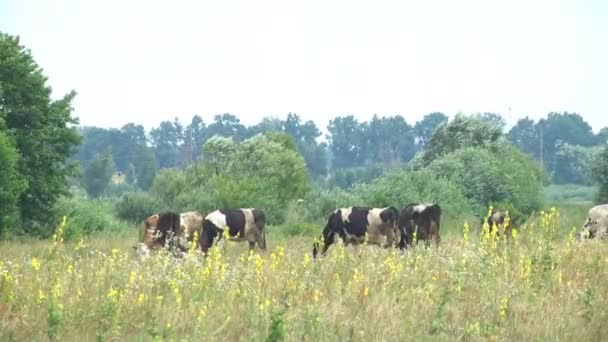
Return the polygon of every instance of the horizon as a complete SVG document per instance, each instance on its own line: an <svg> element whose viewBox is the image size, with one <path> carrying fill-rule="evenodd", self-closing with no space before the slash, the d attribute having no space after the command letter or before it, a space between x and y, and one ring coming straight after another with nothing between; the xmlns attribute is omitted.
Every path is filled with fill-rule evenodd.
<svg viewBox="0 0 608 342"><path fill-rule="evenodd" d="M43 70L56 99L73 89L78 93L72 105L80 126L119 128L130 122L142 125L148 131L163 121L177 119L186 124L196 114L208 123L218 114L229 113L238 117L245 126L254 125L264 117L285 118L288 113L297 113L304 121L312 120L324 134L330 117L352 115L360 121L369 121L373 115L388 116L401 115L412 125L430 112L442 112L451 118L458 112L469 114L490 112L502 115L509 128L526 115L536 121L551 112L578 113L589 123L595 133L607 125L603 90L608 74L608 46L601 43L608 32L608 3L597 0L581 1L551 1L495 3L479 0L468 0L457 3L437 0L422 3L381 1L376 3L310 1L305 3L228 1L217 3L180 1L169 4L139 1L122 2L114 1L80 3L75 0L45 2L8 0L0 4L0 31L19 37Z"/></svg>

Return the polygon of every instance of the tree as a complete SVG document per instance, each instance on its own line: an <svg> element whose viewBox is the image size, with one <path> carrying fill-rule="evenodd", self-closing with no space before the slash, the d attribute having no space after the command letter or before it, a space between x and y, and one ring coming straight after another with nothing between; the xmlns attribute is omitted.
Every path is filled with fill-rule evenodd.
<svg viewBox="0 0 608 342"><path fill-rule="evenodd" d="M598 133L596 137L597 143L597 144L601 145L608 144L608 127L603 127Z"/></svg>
<svg viewBox="0 0 608 342"><path fill-rule="evenodd" d="M489 205L509 204L514 214L528 214L535 210L539 209L542 203L542 175L538 167L529 156L508 144L504 144L494 148L479 146L462 148L433 160L426 169L441 178L445 178L458 185L478 213L483 213Z"/></svg>
<svg viewBox="0 0 608 342"><path fill-rule="evenodd" d="M538 123L539 129L542 130L543 140L543 157L546 162L548 170L555 170L555 156L561 144L566 143L582 146L591 146L595 144L596 139L591 127L579 114L566 112L562 113L557 113L551 112L546 119L541 119Z"/></svg>
<svg viewBox="0 0 608 342"><path fill-rule="evenodd" d="M506 123L503 117L499 114L487 112L483 112L485 113L479 113L475 115L476 118L483 122L487 123L496 127L502 130L504 130Z"/></svg>
<svg viewBox="0 0 608 342"><path fill-rule="evenodd" d="M13 145L8 136L3 132L4 128L0 117L0 238L4 238L7 231L13 227L19 215L18 205L20 196L26 186L25 180L20 177L17 169L19 157L18 151Z"/></svg>
<svg viewBox="0 0 608 342"><path fill-rule="evenodd" d="M526 117L527 118L520 119L511 129L508 133L507 137L510 142L524 152L532 156L536 159L539 159L539 150L540 146L539 139L539 130L534 121Z"/></svg>
<svg viewBox="0 0 608 342"><path fill-rule="evenodd" d="M599 189L597 201L601 204L608 203L608 145L604 145L601 151L595 158L592 169L592 173L595 180L599 185Z"/></svg>
<svg viewBox="0 0 608 342"><path fill-rule="evenodd" d="M444 124L448 122L448 117L444 114L440 112L434 112L424 116L422 120L416 123L414 130L416 137L416 142L420 147L424 147L430 140L437 128Z"/></svg>
<svg viewBox="0 0 608 342"><path fill-rule="evenodd" d="M90 198L96 198L101 196L111 181L115 169L113 160L111 150L107 149L103 154L99 154L94 157L84 171L83 180L83 186Z"/></svg>
<svg viewBox="0 0 608 342"><path fill-rule="evenodd" d="M448 123L438 128L435 132L426 146L420 162L425 165L442 156L462 148L471 147L489 147L503 142L503 135L501 127L491 124L474 116L467 116L458 114Z"/></svg>
<svg viewBox="0 0 608 342"><path fill-rule="evenodd" d="M329 145L329 149L333 157L332 168L336 169L363 165L365 159L365 125L360 124L352 115L344 117L337 117L330 121L328 126L329 136L328 134Z"/></svg>
<svg viewBox="0 0 608 342"><path fill-rule="evenodd" d="M179 153L180 147L183 141L183 132L182 127L176 118L174 122L166 121L161 122L158 128L155 128L150 131L150 138L152 146L153 147L156 159L160 168L168 168L178 166L179 162Z"/></svg>
<svg viewBox="0 0 608 342"><path fill-rule="evenodd" d="M201 188L208 194L212 194L216 207L258 206L268 211L269 221L276 222L280 221L289 202L295 199L303 197L310 189L310 182L304 159L297 151L291 138L284 133L272 132L274 133L259 134L240 143L236 142L230 138L216 136L209 139L203 147L203 157L201 163L191 166L188 171L189 183Z"/></svg>
<svg viewBox="0 0 608 342"><path fill-rule="evenodd" d="M0 32L0 84L2 89L0 93L0 118L4 123L5 133L20 155L16 166L19 179L26 187L20 195L19 205L22 228L27 232L37 231L41 234L44 229L43 225L52 217L52 207L59 197L68 194L68 178L74 171L74 164L66 163L74 148L81 141L77 131L72 125L77 124L77 120L71 116L71 104L76 94L72 92L55 101L51 99L51 88L46 84L47 80L41 69L35 62L29 50L21 45L18 38Z"/></svg>
<svg viewBox="0 0 608 342"><path fill-rule="evenodd" d="M239 118L231 114L226 113L221 115L215 115L213 123L209 125L207 129L212 135L216 135L226 137L232 137L236 141L241 141L245 139L247 135L247 128L241 123Z"/></svg>
<svg viewBox="0 0 608 342"><path fill-rule="evenodd" d="M566 143L561 145L555 155L555 169L553 173L553 179L555 183L562 184L578 184L591 185L593 181L591 169L595 158L601 149L595 146L591 147L572 145Z"/></svg>
<svg viewBox="0 0 608 342"><path fill-rule="evenodd" d="M143 190L148 190L151 186L154 180L157 170L157 163L153 152L150 148L146 146L142 146L140 149L139 156L136 160L134 166L135 166L136 176L137 181L136 182L137 186Z"/></svg>
<svg viewBox="0 0 608 342"><path fill-rule="evenodd" d="M385 164L392 164L409 161L416 153L414 129L408 124L402 116L385 117L379 118L375 114L371 121L365 125L365 160L368 162L379 162Z"/></svg>

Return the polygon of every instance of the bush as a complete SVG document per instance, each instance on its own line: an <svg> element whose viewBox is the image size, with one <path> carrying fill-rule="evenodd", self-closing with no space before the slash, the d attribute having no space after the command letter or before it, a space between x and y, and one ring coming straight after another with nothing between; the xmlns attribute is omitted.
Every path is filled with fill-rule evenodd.
<svg viewBox="0 0 608 342"><path fill-rule="evenodd" d="M498 150L479 147L471 147L458 150L433 161L427 169L439 176L449 179L452 183L457 185L473 207L476 212L482 215L486 212L488 206L498 203L511 203L514 210L523 214L528 214L540 208L542 204L542 194L541 173L538 166L526 155L511 145L504 145Z"/></svg>
<svg viewBox="0 0 608 342"><path fill-rule="evenodd" d="M436 174L423 170L415 171L407 171L401 170L386 175L369 184L360 184L354 187L353 191L355 195L363 199L367 205L377 207L394 206L399 209L413 202L433 202L437 203L441 206L443 211L449 215L455 215L470 214L472 209L467 200L456 184L445 178L438 177Z"/></svg>
<svg viewBox="0 0 608 342"><path fill-rule="evenodd" d="M111 203L100 200L85 200L84 198L76 197L69 198L63 197L55 204L55 223L60 222L63 216L67 216L66 226L64 232L64 238L66 241L79 239L94 232L109 231L115 231L128 228L125 224L116 219L112 214L112 207Z"/></svg>
<svg viewBox="0 0 608 342"><path fill-rule="evenodd" d="M121 199L115 204L115 210L117 217L128 222L138 223L143 221L147 217L162 210L166 210L168 209L163 207L162 202L155 197L145 193L139 192L134 192L123 195Z"/></svg>
<svg viewBox="0 0 608 342"><path fill-rule="evenodd" d="M327 218L336 208L361 205L364 205L358 197L352 193L341 189L334 189L330 190L325 190L317 191L303 198L301 202L291 207L287 212L287 222L303 221L319 223L324 222Z"/></svg>
<svg viewBox="0 0 608 342"><path fill-rule="evenodd" d="M188 187L188 181L184 172L180 171L181 170L170 168L172 169L162 169L156 176L149 192L165 203L173 203L179 194L183 193Z"/></svg>
<svg viewBox="0 0 608 342"><path fill-rule="evenodd" d="M545 202L552 204L563 203L592 202L593 202L598 191L597 187L591 186L586 186L575 184L571 184L557 185L553 184L544 189Z"/></svg>

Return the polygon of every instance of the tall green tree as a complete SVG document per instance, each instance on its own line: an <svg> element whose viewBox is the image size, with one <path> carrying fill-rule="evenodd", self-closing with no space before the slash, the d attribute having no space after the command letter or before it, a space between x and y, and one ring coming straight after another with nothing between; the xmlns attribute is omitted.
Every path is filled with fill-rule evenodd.
<svg viewBox="0 0 608 342"><path fill-rule="evenodd" d="M143 190L148 190L152 185L158 169L158 164L155 158L154 152L147 146L141 146L138 156L136 159L134 164L136 176L136 185Z"/></svg>
<svg viewBox="0 0 608 342"><path fill-rule="evenodd" d="M471 147L489 147L498 143L502 143L504 139L502 129L496 125L481 119L475 116L469 116L458 114L448 123L438 128L426 146L420 162L425 165L442 156L462 148Z"/></svg>
<svg viewBox="0 0 608 342"><path fill-rule="evenodd" d="M424 147L430 140L437 128L444 124L448 122L448 117L444 113L438 112L434 112L424 116L422 120L418 121L414 127L414 131L416 136L416 142L420 147Z"/></svg>
<svg viewBox="0 0 608 342"><path fill-rule="evenodd" d="M514 145L524 152L538 160L539 158L540 145L539 138L539 128L533 120L526 117L519 120L510 130L507 135L508 140Z"/></svg>
<svg viewBox="0 0 608 342"><path fill-rule="evenodd" d="M538 122L540 133L542 133L543 141L542 147L543 151L543 158L548 170L554 171L556 167L555 156L561 144L566 143L573 145L586 146L591 146L595 144L597 140L593 132L591 127L579 114L566 112L562 113L551 112L546 119L542 119Z"/></svg>
<svg viewBox="0 0 608 342"><path fill-rule="evenodd" d="M17 166L19 158L18 150L13 145L11 140L4 131L3 125L0 118L0 238L3 238L8 231L13 228L19 216L19 198L26 186L25 180L19 176Z"/></svg>
<svg viewBox="0 0 608 342"><path fill-rule="evenodd" d="M330 120L328 127L329 150L332 156L332 168L334 169L361 166L365 163L365 152L366 138L365 125L360 123L351 114L350 116L338 117Z"/></svg>
<svg viewBox="0 0 608 342"><path fill-rule="evenodd" d="M597 202L603 204L608 203L608 143L602 147L601 153L597 154L593 164L592 171L593 176L595 180L599 185L599 190L598 195Z"/></svg>
<svg viewBox="0 0 608 342"><path fill-rule="evenodd" d="M156 159L160 168L168 168L178 166L180 160L179 155L180 147L183 141L183 131L181 125L176 118L174 122L166 121L161 122L158 128L153 128L150 132L150 139L152 147L153 147Z"/></svg>
<svg viewBox="0 0 608 342"><path fill-rule="evenodd" d="M588 147L566 144L561 145L555 155L555 168L552 176L554 182L560 184L577 184L590 185L593 183L592 172L592 166L596 156L602 149L596 146Z"/></svg>
<svg viewBox="0 0 608 342"><path fill-rule="evenodd" d="M65 163L80 140L79 134L74 126L78 121L71 116L72 109L71 104L76 94L72 92L55 101L51 99L51 88L46 84L47 80L33 58L30 51L20 44L19 38L0 32L0 119L4 121L5 133L21 156L18 160L16 168L20 179L26 186L19 199L20 215L23 229L28 232L37 231L42 234L51 215L53 205L60 196L68 194L68 177L74 172L74 165Z"/></svg>
<svg viewBox="0 0 608 342"><path fill-rule="evenodd" d="M392 164L409 161L413 157L416 152L414 129L405 120L402 116L398 115L390 117L384 117L380 118L375 114L370 122L365 124L365 158L366 162Z"/></svg>
<svg viewBox="0 0 608 342"><path fill-rule="evenodd" d="M109 185L115 170L115 166L112 157L111 150L108 148L103 154L99 154L94 157L86 168L83 175L83 186L90 198L97 198L101 196Z"/></svg>

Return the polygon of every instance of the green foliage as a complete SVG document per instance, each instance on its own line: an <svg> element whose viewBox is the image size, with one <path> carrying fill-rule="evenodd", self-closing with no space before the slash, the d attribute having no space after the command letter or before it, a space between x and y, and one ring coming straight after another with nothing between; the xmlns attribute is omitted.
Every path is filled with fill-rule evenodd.
<svg viewBox="0 0 608 342"><path fill-rule="evenodd" d="M148 190L153 183L157 170L157 163L154 154L151 149L144 145L141 150L140 158L136 162L135 166L136 172L136 183L139 188L143 190Z"/></svg>
<svg viewBox="0 0 608 342"><path fill-rule="evenodd" d="M512 146L504 145L499 150L477 147L472 147L461 149L446 155L434 161L428 166L429 170L440 177L447 178L457 185L471 204L477 213L483 213L489 205L497 203L511 203L514 209L524 214L529 213L540 208L542 201L541 174L537 165L527 156Z"/></svg>
<svg viewBox="0 0 608 342"><path fill-rule="evenodd" d="M552 185L545 187L544 191L545 197L545 201L547 204L570 203L579 203L583 202L588 203L594 202L596 198L598 190L596 186L585 186L577 184L565 184L563 185Z"/></svg>
<svg viewBox="0 0 608 342"><path fill-rule="evenodd" d="M388 206L395 206L398 208L402 208L413 202L434 202L439 204L448 215L454 215L469 214L472 212L471 207L456 183L438 175L425 170L415 171L402 171L392 172L381 177L369 184L361 184L354 186L353 193L369 206L383 207Z"/></svg>
<svg viewBox="0 0 608 342"><path fill-rule="evenodd" d="M360 167L337 169L331 174L327 181L327 185L330 187L338 187L342 189L348 189L357 183L368 183L379 177L390 169L394 169L396 167L390 167L380 164L368 164L368 165Z"/></svg>
<svg viewBox="0 0 608 342"><path fill-rule="evenodd" d="M94 157L87 166L84 172L82 183L88 195L92 198L97 198L101 196L109 185L115 170L111 152L108 148L103 154Z"/></svg>
<svg viewBox="0 0 608 342"><path fill-rule="evenodd" d="M540 131L533 120L528 117L518 120L515 126L512 127L507 136L509 141L524 152L532 156L537 159L539 159L539 154L540 148L539 137Z"/></svg>
<svg viewBox="0 0 608 342"><path fill-rule="evenodd" d="M444 114L440 112L436 112L425 115L421 121L417 122L414 128L415 134L416 132L417 142L420 146L424 146L428 143L435 132L437 128L448 122L448 117Z"/></svg>
<svg viewBox="0 0 608 342"><path fill-rule="evenodd" d="M118 218L125 221L135 223L140 223L147 217L153 214L157 213L161 210L166 209L158 199L145 193L139 192L125 194L115 205L115 212Z"/></svg>
<svg viewBox="0 0 608 342"><path fill-rule="evenodd" d="M55 101L51 99L51 90L41 69L35 62L29 50L19 44L19 39L0 32L0 108L0 120L3 126L2 130L12 140L12 144L20 154L16 167L21 183L27 186L20 194L19 207L23 231L34 232L39 229L45 229L41 226L48 221L53 205L58 198L68 192L67 178L73 173L73 166L65 163L67 157L71 154L73 147L81 141L77 132L72 126L78 121L71 117L71 103L76 94L72 92Z"/></svg>
<svg viewBox="0 0 608 342"><path fill-rule="evenodd" d="M159 127L155 128L150 131L150 137L151 143L154 149L156 159L160 167L163 168L174 167L180 165L179 150L184 138L183 133L183 127L176 118L174 122L166 121L161 122Z"/></svg>
<svg viewBox="0 0 608 342"><path fill-rule="evenodd" d="M258 135L237 144L231 139L218 137L210 138L203 148L204 152L203 165L195 168L207 170L204 174L193 174L196 178L190 183L203 185L204 191L212 191L218 204L230 207L245 206L249 207L253 205L274 210L284 209L289 201L304 196L310 189L309 178L303 158L298 152L284 144L286 140L278 138L277 133ZM278 216L269 215L272 219Z"/></svg>
<svg viewBox="0 0 608 342"><path fill-rule="evenodd" d="M554 182L558 184L564 184L571 183L576 184L591 185L593 182L592 171L591 173L593 162L595 157L600 151L600 147L586 147L565 143L558 148L555 157L555 164L553 178Z"/></svg>
<svg viewBox="0 0 608 342"><path fill-rule="evenodd" d="M599 185L599 190L598 195L597 202L602 203L608 203L608 145L605 145L602 149L600 153L597 154L592 167L592 173L595 180Z"/></svg>
<svg viewBox="0 0 608 342"><path fill-rule="evenodd" d="M174 202L178 195L189 188L185 173L177 169L170 168L161 170L155 177L152 187L150 189L150 194L155 196L165 203L170 203Z"/></svg>
<svg viewBox="0 0 608 342"><path fill-rule="evenodd" d="M19 199L26 186L25 180L18 175L17 164L19 159L19 155L17 149L13 145L9 138L4 132L0 130L0 239L5 237L5 235L14 225L19 215L18 206Z"/></svg>
<svg viewBox="0 0 608 342"><path fill-rule="evenodd" d="M60 222L62 217L66 216L67 218L63 236L66 241L73 240L78 240L94 232L109 231L117 231L122 229L126 229L126 225L117 220L113 215L112 206L110 202L99 200L86 200L82 198L75 197L71 198L63 197L56 203L54 213L55 223Z"/></svg>
<svg viewBox="0 0 608 342"><path fill-rule="evenodd" d="M423 165L427 165L436 159L442 156L466 147L487 147L499 145L503 140L502 127L495 123L479 116L466 116L458 113L449 123L438 128L435 132L426 146L421 161Z"/></svg>

